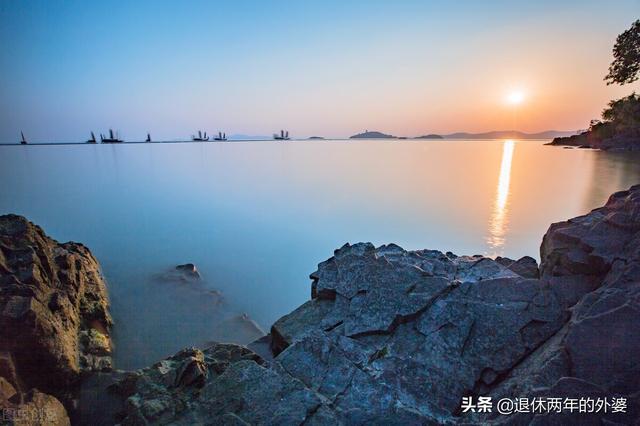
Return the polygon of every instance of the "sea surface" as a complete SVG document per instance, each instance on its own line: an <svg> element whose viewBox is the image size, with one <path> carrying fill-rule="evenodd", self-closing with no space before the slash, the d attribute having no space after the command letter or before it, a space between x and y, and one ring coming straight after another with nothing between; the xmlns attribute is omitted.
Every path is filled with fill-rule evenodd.
<svg viewBox="0 0 640 426"><path fill-rule="evenodd" d="M310 298L310 273L345 242L370 241L377 245L394 242L407 249L430 248L462 254L504 255L514 258L529 255L538 258L541 239L549 224L577 216L603 204L612 192L640 183L640 155L545 146L543 141L492 140L488 141L326 141L131 144L109 145L0 146L0 213L21 213L59 241L77 240L88 246L100 262L109 287L114 319L115 364L124 369L143 367L186 346L203 344L233 330L224 329L226 318L245 313L267 331L274 321ZM157 278L177 264L194 262L204 278L202 283L166 282Z"/></svg>

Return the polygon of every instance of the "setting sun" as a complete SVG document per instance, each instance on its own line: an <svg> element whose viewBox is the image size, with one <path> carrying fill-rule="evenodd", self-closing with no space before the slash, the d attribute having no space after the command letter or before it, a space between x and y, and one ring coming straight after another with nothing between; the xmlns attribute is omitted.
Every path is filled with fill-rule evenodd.
<svg viewBox="0 0 640 426"><path fill-rule="evenodd" d="M514 91L510 93L509 93L507 97L507 101L508 103L513 105L517 105L523 102L525 97L524 93L521 91Z"/></svg>

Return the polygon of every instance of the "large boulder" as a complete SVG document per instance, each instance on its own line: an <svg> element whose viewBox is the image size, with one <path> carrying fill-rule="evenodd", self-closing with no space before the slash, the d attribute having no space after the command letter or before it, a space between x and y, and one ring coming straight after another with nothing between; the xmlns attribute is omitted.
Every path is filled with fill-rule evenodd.
<svg viewBox="0 0 640 426"><path fill-rule="evenodd" d="M0 353L0 375L14 386L17 391L26 395L29 389L34 388L55 396L66 404L70 403L81 372L101 370L111 369L111 349L110 330L112 326L106 288L98 263L87 248L80 244L71 242L61 244L45 235L42 229L19 215L0 216ZM37 397L32 404L39 404L44 399Z"/></svg>
<svg viewBox="0 0 640 426"><path fill-rule="evenodd" d="M640 185L627 190L613 194L604 206L582 216L552 225L544 237L541 247L541 274L564 304L571 307L571 316L562 329L512 371L490 394L496 398L523 395L569 398L579 397L624 398L627 406L625 412L602 412L595 416L557 416L556 424L601 424L602 420L612 423L631 424L640 417L640 365L636 359L640 349L640 203ZM549 419L540 414L520 413L509 419L515 424L543 424Z"/></svg>

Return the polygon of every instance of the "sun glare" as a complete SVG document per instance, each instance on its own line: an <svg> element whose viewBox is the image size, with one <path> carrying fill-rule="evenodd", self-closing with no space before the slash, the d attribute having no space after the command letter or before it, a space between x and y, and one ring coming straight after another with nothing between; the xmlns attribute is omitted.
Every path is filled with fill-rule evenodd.
<svg viewBox="0 0 640 426"><path fill-rule="evenodd" d="M514 91L510 93L509 93L507 97L507 101L508 103L513 105L517 105L523 102L525 97L524 93L521 91Z"/></svg>

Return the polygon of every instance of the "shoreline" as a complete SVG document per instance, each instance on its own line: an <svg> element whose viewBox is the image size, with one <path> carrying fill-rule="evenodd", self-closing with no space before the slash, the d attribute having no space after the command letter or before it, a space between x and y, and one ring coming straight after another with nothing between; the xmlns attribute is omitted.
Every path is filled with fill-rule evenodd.
<svg viewBox="0 0 640 426"><path fill-rule="evenodd" d="M107 146L128 145L174 144L223 144L245 142L271 142L281 144L295 142L311 142L315 143L330 142L381 142L385 141L402 142L464 142L487 141L499 141L512 140L507 138L472 139L454 138L431 139L417 138L400 139L398 138L373 138L369 139L363 138L352 138L300 139L293 138L285 141L269 139L244 139L221 141L153 141L149 142L143 141L129 141L118 143L98 143L72 142L53 142L29 143L25 145L18 143L0 143L0 146L18 146L22 147L29 146L92 146L103 145ZM547 141L550 139L547 138L543 139L514 139L518 142L538 142Z"/></svg>
<svg viewBox="0 0 640 426"><path fill-rule="evenodd" d="M514 259L462 256L431 250L406 251L393 244L377 247L363 243L342 246L312 274L311 299L274 323L268 335L246 346L216 342L207 348L184 350L145 369L128 372L119 371L106 364L72 374L64 384L47 388L49 395L35 400L29 388L38 387L36 379L24 376L25 366L16 368L13 380L0 370L0 374L16 392L6 402L17 407L42 404L59 412L61 400L74 422L91 423L108 414L124 424L141 420L154 424L216 419L222 423L234 419L254 423L264 423L275 410L280 410L279 421L286 423L296 418L326 424L340 423L361 424L382 419L403 423L426 422L493 422L500 419L489 415L459 416L460 399L471 391L471 396L527 395L534 392L556 397L583 391L628 395L633 416L638 414L628 383L634 348L640 337L628 323L634 315L620 316L616 312L635 303L629 295L638 289L634 270L640 259L626 248L640 242L640 185L611 195L605 206L569 221L552 224L542 240L540 266L531 258ZM5 251L17 229L26 229L26 248L38 241L45 252L58 253L57 242L38 235L38 227L16 216L4 216L1 237ZM108 324L83 345L89 353L110 353L110 343L103 341ZM12 360L25 363L19 355L43 338L35 338L35 342L18 341L10 350ZM3 265L5 280L12 276L17 289L26 288L12 263ZM573 367L566 371L543 360L570 355ZM40 312L38 296L19 315ZM593 307L608 303L607 319L596 316ZM10 312L6 294L0 297L4 322ZM88 395L111 402L106 407L88 403ZM53 285L49 274L40 275L41 288ZM627 334L615 337L607 331L619 326ZM49 268L58 268L65 263L53 256ZM54 363L46 374L60 374L60 368ZM53 324L44 310L42 324ZM70 329L70 336L81 336L81 329ZM56 315L67 315L68 308L56 309ZM233 404L240 399L251 411ZM11 328L4 328L4 339L11 336ZM373 395L387 395L388 404ZM614 363L598 361L603 355ZM58 344L55 337L45 345ZM610 415L608 420L624 419ZM177 409L186 402L188 409ZM534 418L523 414L516 418Z"/></svg>

